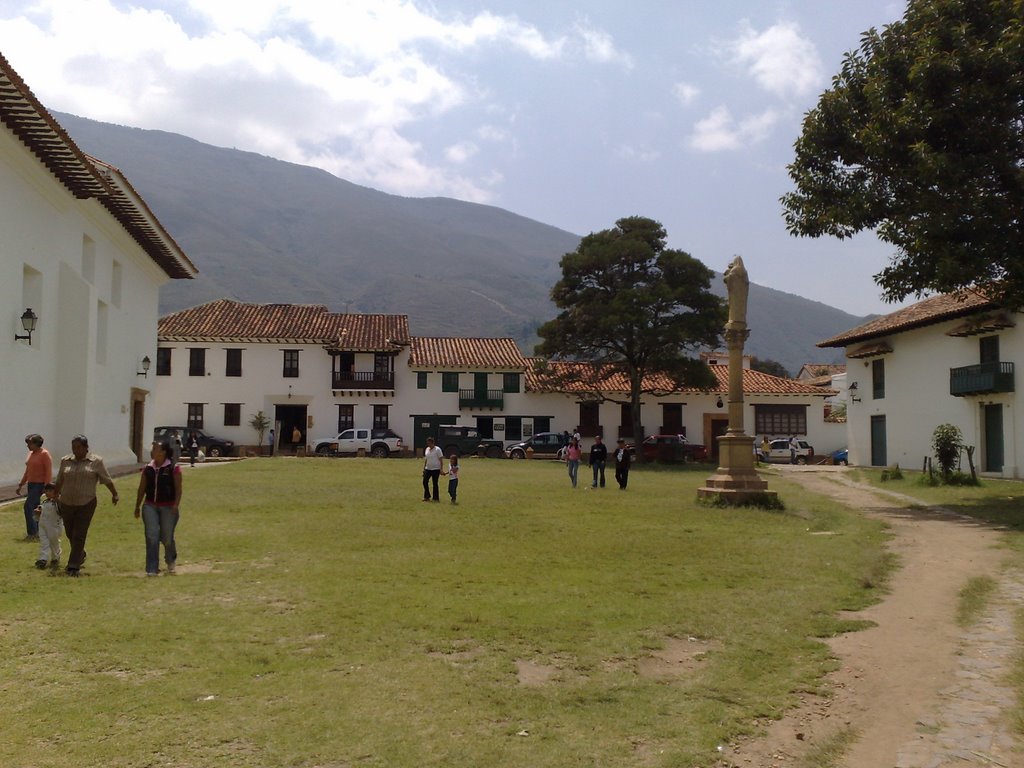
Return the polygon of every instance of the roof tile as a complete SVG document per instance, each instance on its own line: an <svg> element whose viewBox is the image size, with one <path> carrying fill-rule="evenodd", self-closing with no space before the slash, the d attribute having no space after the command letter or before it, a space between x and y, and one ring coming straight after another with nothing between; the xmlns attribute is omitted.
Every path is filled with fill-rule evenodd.
<svg viewBox="0 0 1024 768"><path fill-rule="evenodd" d="M470 368L503 369L521 372L526 370L527 363L514 340L506 338L413 337L410 350L409 367L415 369L461 369Z"/></svg>

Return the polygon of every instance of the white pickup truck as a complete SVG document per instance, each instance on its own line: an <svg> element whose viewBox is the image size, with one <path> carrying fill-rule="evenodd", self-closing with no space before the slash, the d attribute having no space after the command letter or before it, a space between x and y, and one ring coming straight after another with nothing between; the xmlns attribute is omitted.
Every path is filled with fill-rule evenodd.
<svg viewBox="0 0 1024 768"><path fill-rule="evenodd" d="M334 437L315 438L309 442L317 455L327 455L357 454L362 450L366 455L378 458L386 458L393 453L400 455L403 447L402 438L389 429L363 429L357 428L346 430Z"/></svg>

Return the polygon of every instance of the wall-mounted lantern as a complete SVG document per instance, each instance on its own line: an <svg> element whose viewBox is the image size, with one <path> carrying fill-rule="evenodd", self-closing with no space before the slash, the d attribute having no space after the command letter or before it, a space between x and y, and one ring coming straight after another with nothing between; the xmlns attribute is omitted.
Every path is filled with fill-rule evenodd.
<svg viewBox="0 0 1024 768"><path fill-rule="evenodd" d="M38 318L31 308L27 308L20 318L22 327L26 334L24 335L15 334L14 340L27 340L31 346L31 336L36 328Z"/></svg>

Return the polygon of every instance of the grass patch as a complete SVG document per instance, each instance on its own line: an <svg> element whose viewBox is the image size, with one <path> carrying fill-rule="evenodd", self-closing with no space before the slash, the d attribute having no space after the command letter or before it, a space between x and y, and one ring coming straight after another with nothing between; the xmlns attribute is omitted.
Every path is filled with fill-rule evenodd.
<svg viewBox="0 0 1024 768"><path fill-rule="evenodd" d="M998 586L996 580L989 576L979 576L970 578L966 585L960 590L956 614L956 622L962 629L972 626L985 610L992 595Z"/></svg>
<svg viewBox="0 0 1024 768"><path fill-rule="evenodd" d="M19 504L0 509L0 537L9 542L6 568L0 570L0 709L6 714L0 764L39 766L352 766L665 766L710 764L717 746L752 730L755 719L780 716L802 690L812 690L833 662L819 637L843 630L836 613L874 602L878 589L864 587L864 573L876 573L886 535L883 526L779 479L771 483L786 501L785 513L700 506L695 498L707 472L638 471L627 490L572 490L562 464L469 459L463 463L458 505L421 503L419 460L277 458L186 471L177 576L145 579L142 529L127 503L115 508L102 498L90 535L87 575L75 581L34 571L35 545L16 544L23 521ZM121 495L130 500L134 481L120 480ZM535 684L522 683L523 669L537 672Z"/></svg>

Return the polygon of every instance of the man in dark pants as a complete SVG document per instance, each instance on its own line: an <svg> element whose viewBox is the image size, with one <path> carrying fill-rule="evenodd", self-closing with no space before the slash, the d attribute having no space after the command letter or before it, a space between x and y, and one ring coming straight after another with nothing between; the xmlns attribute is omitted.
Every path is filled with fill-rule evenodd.
<svg viewBox="0 0 1024 768"><path fill-rule="evenodd" d="M595 488L599 486L605 488L605 468L607 457L607 446L603 444L601 435L596 435L594 444L589 453L589 465L592 469L593 475L593 481L591 487Z"/></svg>
<svg viewBox="0 0 1024 768"><path fill-rule="evenodd" d="M615 477L621 491L627 488L630 463L631 459L624 440L620 438L617 442L617 447L614 453L615 463Z"/></svg>
<svg viewBox="0 0 1024 768"><path fill-rule="evenodd" d="M443 464L443 451L436 446L433 438L427 438L427 444L424 454L423 479L423 501L439 502L439 492L438 483ZM430 493L429 486L432 482L432 499Z"/></svg>

